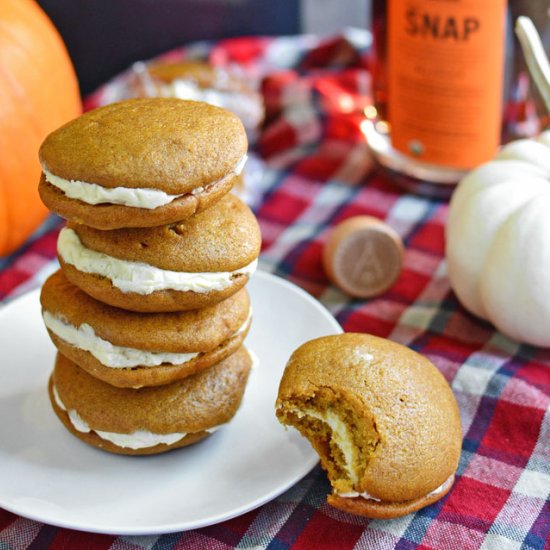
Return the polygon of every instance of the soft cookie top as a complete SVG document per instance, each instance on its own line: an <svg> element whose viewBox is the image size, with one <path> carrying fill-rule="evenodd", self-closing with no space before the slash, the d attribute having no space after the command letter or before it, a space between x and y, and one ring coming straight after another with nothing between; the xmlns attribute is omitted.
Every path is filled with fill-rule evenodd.
<svg viewBox="0 0 550 550"><path fill-rule="evenodd" d="M42 199L49 208L68 219L102 229L161 225L183 219L207 207L230 190L234 179L241 171L246 160L247 140L243 125L236 115L224 109L200 102L168 98L140 98L115 103L89 112L69 122L49 135L40 148L39 155L43 173L39 188Z"/></svg>
<svg viewBox="0 0 550 550"><path fill-rule="evenodd" d="M71 282L96 299L113 306L134 311L149 312L179 311L202 308L227 298L244 286L256 268L261 242L261 234L256 218L249 208L235 196L228 194L210 208L180 222L164 226L144 228L131 228L103 231L83 225L71 223L61 231L58 240L58 254L64 274Z"/></svg>
<svg viewBox="0 0 550 550"><path fill-rule="evenodd" d="M239 408L253 360L243 346L238 351L211 368L179 381L166 385L136 389L115 387L93 377L62 355L58 353L52 378L57 404L62 403L66 410L77 411L81 420L87 423L90 429L129 435L144 429L156 434L185 433L195 433L218 426L229 421Z"/></svg>
<svg viewBox="0 0 550 550"><path fill-rule="evenodd" d="M184 312L142 314L113 307L93 299L68 281L60 269L46 280L42 288L40 297L43 313L73 327L89 326L87 337L93 330L93 335L107 341L115 347L132 348L145 351L157 351L177 353L186 352L207 352L217 347L236 333L248 320L250 313L250 303L247 291L243 289L227 299L210 307ZM117 350L110 349L111 354Z"/></svg>
<svg viewBox="0 0 550 550"><path fill-rule="evenodd" d="M254 261L258 256L261 244L261 236L257 220L249 208L238 198L229 194L211 208L178 223L164 226L147 228L132 228L109 231L102 231L83 225L69 223L63 234L70 230L75 232L82 245L88 249L123 260L144 263L161 269L182 272L213 272L237 270ZM61 246L57 249L63 259L67 262L68 255L64 254L65 248Z"/></svg>

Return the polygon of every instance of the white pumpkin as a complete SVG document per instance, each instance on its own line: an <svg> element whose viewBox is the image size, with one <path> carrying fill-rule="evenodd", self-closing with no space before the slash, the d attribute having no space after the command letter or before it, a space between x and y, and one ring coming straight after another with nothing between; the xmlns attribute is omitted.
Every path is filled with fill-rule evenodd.
<svg viewBox="0 0 550 550"><path fill-rule="evenodd" d="M451 286L462 304L474 314L493 323L501 332L518 341L550 348L550 131L544 133L537 139L518 140L503 147L495 159L474 170L459 183L451 199L446 230L446 255Z"/></svg>

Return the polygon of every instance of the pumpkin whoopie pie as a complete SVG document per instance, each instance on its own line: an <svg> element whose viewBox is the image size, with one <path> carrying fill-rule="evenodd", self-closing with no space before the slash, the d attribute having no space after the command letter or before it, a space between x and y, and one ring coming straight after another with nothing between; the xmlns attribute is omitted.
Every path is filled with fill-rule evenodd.
<svg viewBox="0 0 550 550"><path fill-rule="evenodd" d="M104 231L70 222L60 233L58 241L58 255L64 273L69 280L94 298L116 307L140 312L160 312L197 309L214 304L232 295L244 286L255 269L261 245L261 235L257 221L250 209L235 196L228 194L211 207L179 223L151 228L132 228Z"/></svg>
<svg viewBox="0 0 550 550"><path fill-rule="evenodd" d="M319 338L306 343L292 354L281 380L276 406L277 417L283 424L294 426L307 438L318 453L334 490L327 500L329 504L345 511L373 518L393 518L413 512L442 498L451 489L461 450L461 428L458 408L450 387L435 366L425 357L399 344L369 335L349 333Z"/></svg>
<svg viewBox="0 0 550 550"><path fill-rule="evenodd" d="M245 347L241 348L218 364L185 379L165 385L138 389L119 388L106 383L92 376L59 353L49 385L49 393L53 409L67 429L77 437L89 444L114 453L132 455L161 453L202 440L219 427L231 420L239 408L252 363Z"/></svg>
<svg viewBox="0 0 550 550"><path fill-rule="evenodd" d="M186 101L175 98L138 98L111 104L91 111L69 122L49 135L42 144L39 155L43 170L39 190L43 202L54 212L71 221L106 230L130 227L149 227L178 222L212 205L230 190L246 161L247 139L242 123L236 115L222 108L196 101Z"/></svg>
<svg viewBox="0 0 550 550"><path fill-rule="evenodd" d="M201 101L227 109L238 116L249 134L254 133L263 121L264 115L264 108L262 96L243 78L234 71L200 60L185 60L174 62L154 62L149 64L139 63L135 64L133 68L136 76L135 83L136 92L143 96L176 97L182 99Z"/></svg>
<svg viewBox="0 0 550 550"><path fill-rule="evenodd" d="M199 310L163 313L138 313L116 308L95 300L67 280L60 269L47 279L42 288L41 301L44 321L53 342L61 353L92 375L114 386L136 388L170 383L216 364L237 350L243 342L250 326L251 314L248 294L244 288L222 302Z"/></svg>

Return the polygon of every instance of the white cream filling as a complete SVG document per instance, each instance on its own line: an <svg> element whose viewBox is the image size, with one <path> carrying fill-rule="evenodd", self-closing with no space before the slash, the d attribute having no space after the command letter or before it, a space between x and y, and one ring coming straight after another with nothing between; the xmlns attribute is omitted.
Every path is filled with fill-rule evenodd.
<svg viewBox="0 0 550 550"><path fill-rule="evenodd" d="M367 492L363 492L349 491L350 492L340 493L335 493L339 496L345 498L352 498L361 497L368 500L373 500L381 503L381 499L379 499L371 495Z"/></svg>
<svg viewBox="0 0 550 550"><path fill-rule="evenodd" d="M184 353L162 352L152 352L128 347L118 346L96 335L94 330L90 325L85 323L76 327L55 316L47 311L43 311L44 322L48 329L69 344L90 353L103 365L111 368L154 367L165 363L175 365L183 364L198 356L199 352ZM238 335L246 329L251 319L251 310L246 320L240 328L234 333L233 337Z"/></svg>
<svg viewBox="0 0 550 550"><path fill-rule="evenodd" d="M47 181L59 189L68 197L93 205L104 203L114 204L151 210L170 203L185 194L172 195L158 189L144 188L131 188L123 187L107 188L94 183L65 179L54 174L43 164L42 169ZM191 192L193 196L228 177L232 177L240 174L246 162L246 154L237 164L231 173L219 180L211 183Z"/></svg>
<svg viewBox="0 0 550 550"><path fill-rule="evenodd" d="M184 438L188 434L179 432L168 434L158 434L143 430L139 430L129 434L116 433L97 430L92 430L86 422L81 417L76 410L67 410L59 395L55 386L53 386L53 393L55 401L58 407L67 413L74 428L78 431L84 433L95 432L99 437L112 443L120 447L134 449L133 450L151 447L161 444L171 445ZM219 427L215 427L205 430L210 433L216 431Z"/></svg>
<svg viewBox="0 0 550 550"><path fill-rule="evenodd" d="M251 366L251 370L253 370L257 369L260 363L260 360L258 356L254 351L249 348L246 348L249 355L251 359L252 364Z"/></svg>
<svg viewBox="0 0 550 550"><path fill-rule="evenodd" d="M164 270L145 263L122 260L87 248L83 245L75 231L69 228L63 228L59 235L57 245L58 251L65 263L73 265L79 271L102 276L109 279L114 286L125 293L130 292L145 295L162 290L190 291L200 293L222 290L230 286L235 276L242 274L251 276L257 268L257 259L244 267L230 272L199 272L193 273Z"/></svg>
<svg viewBox="0 0 550 550"><path fill-rule="evenodd" d="M308 416L318 419L328 424L332 431L332 439L339 447L344 457L345 463L345 469L352 483L356 484L358 481L357 475L351 466L353 464L357 451L353 443L350 431L347 425L341 420L337 414L332 411L328 410L322 413L312 408L299 409L294 408L290 410L300 418Z"/></svg>
<svg viewBox="0 0 550 550"><path fill-rule="evenodd" d="M373 500L378 502L382 502L382 500L372 496L367 492L361 492L351 491L349 492L341 493L337 493L339 497L348 498L354 498L361 497L368 500ZM426 495L426 497L430 497L438 494L443 491L448 480L448 478L444 483Z"/></svg>

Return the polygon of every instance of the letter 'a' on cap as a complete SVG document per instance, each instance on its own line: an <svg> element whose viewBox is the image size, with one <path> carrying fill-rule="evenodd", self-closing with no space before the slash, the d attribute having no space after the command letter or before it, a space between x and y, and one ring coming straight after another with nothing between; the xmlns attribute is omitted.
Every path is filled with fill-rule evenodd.
<svg viewBox="0 0 550 550"><path fill-rule="evenodd" d="M355 216L340 223L330 233L324 246L323 253L323 264L327 275L333 284L352 297L361 298L369 298L383 293L393 285L401 272L403 260L403 246L401 238L389 225L371 216Z"/></svg>

